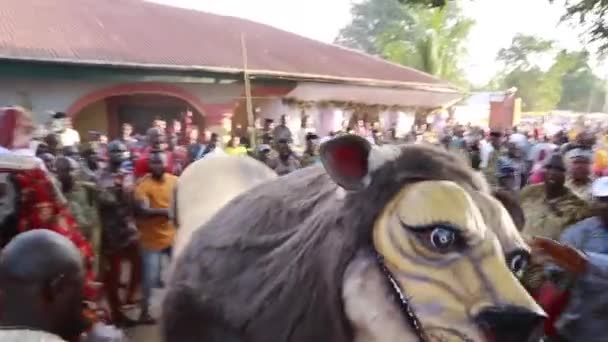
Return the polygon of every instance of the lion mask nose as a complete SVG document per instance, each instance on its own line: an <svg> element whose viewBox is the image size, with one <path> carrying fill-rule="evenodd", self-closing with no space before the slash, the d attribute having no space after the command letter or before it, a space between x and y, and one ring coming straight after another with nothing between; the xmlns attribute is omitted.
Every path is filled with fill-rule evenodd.
<svg viewBox="0 0 608 342"><path fill-rule="evenodd" d="M542 336L543 330L543 322L546 317L545 315L519 306L503 306L501 307L492 307L482 310L476 317L476 322L486 336L488 341L493 342L538 342Z"/></svg>

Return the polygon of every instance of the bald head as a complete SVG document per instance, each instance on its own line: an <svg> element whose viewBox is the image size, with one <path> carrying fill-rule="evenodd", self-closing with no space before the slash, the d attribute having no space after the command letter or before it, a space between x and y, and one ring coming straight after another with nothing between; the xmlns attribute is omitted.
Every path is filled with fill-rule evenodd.
<svg viewBox="0 0 608 342"><path fill-rule="evenodd" d="M75 245L69 240L61 235L46 229L37 229L17 235L4 249L0 255L0 287L4 287L4 280L25 282L33 284L47 280L53 277L68 273L73 274L83 274L83 259Z"/></svg>
<svg viewBox="0 0 608 342"><path fill-rule="evenodd" d="M153 149L158 151L161 147L161 145L164 141L164 135L162 130L158 128L154 127L148 130L146 134L147 136L148 145Z"/></svg>
<svg viewBox="0 0 608 342"><path fill-rule="evenodd" d="M74 340L86 329L86 321L82 313L84 281L84 267L82 257L75 245L65 237L46 229L37 229L17 235L4 249L0 255L0 325L8 327L16 326L45 331L59 336L66 340Z"/></svg>

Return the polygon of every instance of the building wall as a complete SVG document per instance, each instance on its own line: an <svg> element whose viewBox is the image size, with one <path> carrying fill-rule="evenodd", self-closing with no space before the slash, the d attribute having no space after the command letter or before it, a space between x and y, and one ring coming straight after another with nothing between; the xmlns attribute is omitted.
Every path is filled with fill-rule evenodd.
<svg viewBox="0 0 608 342"><path fill-rule="evenodd" d="M81 135L81 137L85 137L88 131L92 131L108 132L109 130L107 116L107 107L105 101L101 100L90 105L81 111L80 115L76 117L73 124L75 128Z"/></svg>
<svg viewBox="0 0 608 342"><path fill-rule="evenodd" d="M41 124L48 119L47 111L65 111L80 98L100 89L125 84L121 82L102 80L70 80L48 79L24 79L0 78L0 106L7 105L22 105L29 103L37 121ZM215 84L172 83L172 85L178 86L196 96L205 104L218 104L232 101L236 97L241 95L243 86L237 83L221 85Z"/></svg>
<svg viewBox="0 0 608 342"><path fill-rule="evenodd" d="M280 100L269 100L259 104L260 116L264 118L272 118L277 122L282 114L288 115L288 127L295 133L300 127L302 114L308 115L312 121L311 124L320 136L326 136L332 131L337 131L341 130L343 121L349 122L353 115L353 111L331 106L327 107L320 107L314 106L304 109L299 108L296 106L287 106ZM407 112L387 110L378 112L378 118L381 125L385 130L395 127L398 136L402 137L409 133L414 122L415 113L413 111Z"/></svg>

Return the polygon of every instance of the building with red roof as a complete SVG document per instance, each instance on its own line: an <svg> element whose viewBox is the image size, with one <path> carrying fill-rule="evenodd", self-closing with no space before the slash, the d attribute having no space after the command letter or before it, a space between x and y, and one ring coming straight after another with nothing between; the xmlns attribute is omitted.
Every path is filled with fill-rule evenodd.
<svg viewBox="0 0 608 342"><path fill-rule="evenodd" d="M309 116L322 133L334 129L342 119L366 114L387 122L404 113L443 107L461 98L459 89L431 75L352 50L310 39L253 21L135 0L3 0L0 12L0 104L19 104L31 108L41 122L45 120L47 111L63 111L72 117L78 131L101 130L115 137L122 122L131 122L140 131L156 117L171 119L186 111L192 111L199 126L216 127L227 120L235 125L247 126L245 76L251 81L251 97L256 116L274 118L287 113L296 125L301 115Z"/></svg>

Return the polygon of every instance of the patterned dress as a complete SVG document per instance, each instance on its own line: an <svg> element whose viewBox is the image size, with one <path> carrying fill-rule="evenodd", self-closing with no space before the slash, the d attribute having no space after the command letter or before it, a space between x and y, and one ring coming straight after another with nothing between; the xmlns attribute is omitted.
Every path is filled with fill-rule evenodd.
<svg viewBox="0 0 608 342"><path fill-rule="evenodd" d="M19 200L17 216L17 234L34 229L48 229L60 234L71 240L82 254L86 270L85 295L88 299L95 300L97 291L93 284L96 275L93 270L93 249L81 232L76 221L70 212L65 198L58 187L54 184L49 174L38 166L37 162L33 157L5 154L0 159L0 172L9 172L19 191Z"/></svg>

